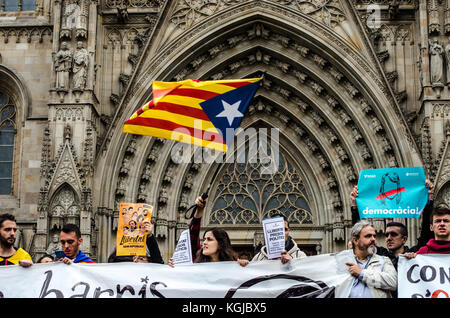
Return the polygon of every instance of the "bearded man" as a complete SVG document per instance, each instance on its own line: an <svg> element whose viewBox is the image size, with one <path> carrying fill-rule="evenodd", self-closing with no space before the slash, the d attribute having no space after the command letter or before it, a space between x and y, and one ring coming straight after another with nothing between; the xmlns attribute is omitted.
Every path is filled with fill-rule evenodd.
<svg viewBox="0 0 450 318"><path fill-rule="evenodd" d="M382 256L376 254L377 249L376 244L376 233L374 228L366 221L360 221L355 224L351 230L353 255L356 262L346 262L349 272L355 279L350 293L349 298L392 298L391 291L397 290L397 273L391 261L388 257Z"/></svg>
<svg viewBox="0 0 450 318"><path fill-rule="evenodd" d="M21 248L17 249L14 248L14 244L16 239L17 226L15 217L13 215L5 213L0 215L0 265L19 265L23 267L28 267L32 265L32 260L30 255L26 251Z"/></svg>

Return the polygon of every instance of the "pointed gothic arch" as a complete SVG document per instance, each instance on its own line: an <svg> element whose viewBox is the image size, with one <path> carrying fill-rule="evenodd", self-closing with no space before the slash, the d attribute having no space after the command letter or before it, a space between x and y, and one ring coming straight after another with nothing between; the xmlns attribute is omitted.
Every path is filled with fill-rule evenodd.
<svg viewBox="0 0 450 318"><path fill-rule="evenodd" d="M173 250L175 238L188 224L181 213L206 187L213 173L213 165L173 164L169 158L174 142L147 137L134 137L122 134L121 125L140 106L151 98L151 80L175 81L190 78L203 79L240 78L249 77L265 72L265 78L242 124L245 128L259 118L270 117L283 132L283 138L293 144L310 162L310 175L322 197L316 210L324 214L320 236L315 232L315 242L330 253L345 242L345 229L349 226L351 218L347 197L361 169L388 166L406 166L418 158L417 148L386 80L379 75L379 64L374 53L371 60L365 61L359 52L340 35L304 15L282 9L273 3L266 3L260 7L256 4L238 6L204 19L196 25L160 45L151 46L144 52L129 89L119 105L110 130L105 155L98 160L109 168L102 171L101 183L110 187L100 195L98 206L116 210L119 200L142 200L156 206L154 220L157 228L163 229L159 236L164 241L162 249ZM128 157L127 165L131 167L127 174L119 176L124 160L119 158ZM125 151L133 139L136 151L132 154ZM134 186L125 187L130 181ZM168 169L172 175L168 177Z"/></svg>
<svg viewBox="0 0 450 318"><path fill-rule="evenodd" d="M75 224L79 226L80 225L81 207L81 201L77 193L73 187L69 183L65 182L59 186L51 197L49 207L49 211L48 215L49 221L48 229L51 231L57 230L58 231L67 223Z"/></svg>
<svg viewBox="0 0 450 318"><path fill-rule="evenodd" d="M0 63L0 92L2 100L0 108L0 128L3 132L2 140L2 144L12 146L12 152L8 152L8 157L0 160L8 162L10 177L10 190L3 193L8 195L17 196L20 190L20 177L17 172L19 169L18 164L21 160L22 146L19 140L21 140L22 128L28 114L31 103L31 99L24 81L16 71Z"/></svg>

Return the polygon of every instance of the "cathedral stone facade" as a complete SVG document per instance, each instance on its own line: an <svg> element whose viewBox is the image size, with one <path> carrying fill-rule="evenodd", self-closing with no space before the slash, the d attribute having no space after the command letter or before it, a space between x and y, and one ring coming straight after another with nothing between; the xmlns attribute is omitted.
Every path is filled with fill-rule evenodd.
<svg viewBox="0 0 450 318"><path fill-rule="evenodd" d="M211 186L202 228L220 226L227 230L237 251L253 253L264 241L261 220L275 211L282 211L289 219L293 238L309 255L334 252L345 248L351 225L349 193L358 180L359 170L373 168L423 166L429 179L435 184L434 202L450 202L450 1L432 0L137 0L3 0L0 11L0 210L16 215L21 232L17 244L30 252L35 259L56 244L55 236L66 222L80 225L84 240L82 250L98 262L105 262L114 248L120 202L143 202L153 205L154 232L166 261L171 256L179 235L189 225L184 212L206 188ZM168 140L122 133L122 125L137 109L152 98L152 81L209 80L256 77L262 74L264 78L241 124L242 128L278 132L279 170L269 175L261 173L262 162L248 158L243 162L218 163L194 158L202 149L193 149L191 161L177 162L173 155L177 143ZM408 227L410 234L408 244L413 246L419 231L419 220L401 219ZM383 231L386 220L377 219L372 222L379 234Z"/></svg>

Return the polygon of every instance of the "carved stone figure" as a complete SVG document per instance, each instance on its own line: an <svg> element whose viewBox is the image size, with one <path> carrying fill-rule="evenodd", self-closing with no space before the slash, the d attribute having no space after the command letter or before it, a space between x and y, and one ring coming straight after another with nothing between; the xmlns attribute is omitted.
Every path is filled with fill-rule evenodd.
<svg viewBox="0 0 450 318"><path fill-rule="evenodd" d="M55 65L56 77L56 90L63 90L67 91L69 88L69 73L72 68L72 64L73 56L71 51L70 51L66 42L62 42L60 48L55 57L55 62L54 60Z"/></svg>
<svg viewBox="0 0 450 318"><path fill-rule="evenodd" d="M79 41L77 44L77 48L73 57L73 88L77 90L83 90L85 89L87 74L87 70L89 62L89 58L88 51L83 47L83 42Z"/></svg>
<svg viewBox="0 0 450 318"><path fill-rule="evenodd" d="M434 40L430 45L430 49L431 59L430 63L431 79L432 86L442 86L443 76L443 49L441 45L439 44L437 40Z"/></svg>
<svg viewBox="0 0 450 318"><path fill-rule="evenodd" d="M23 232L22 230L18 228L16 232L16 240L14 244L14 248L17 249L22 247L22 249L24 244L23 239Z"/></svg>
<svg viewBox="0 0 450 318"><path fill-rule="evenodd" d="M78 0L70 0L65 3L65 9L63 15L63 28L71 30L76 28L80 28L82 27L81 16L81 8L78 2Z"/></svg>
<svg viewBox="0 0 450 318"><path fill-rule="evenodd" d="M449 38L449 42L445 47L446 65L447 76L447 80L446 83L449 84L450 84L450 36Z"/></svg>
<svg viewBox="0 0 450 318"><path fill-rule="evenodd" d="M46 253L46 254L50 255L54 254L55 250L56 250L60 249L59 242L59 236L56 234L55 233L52 237L52 242L50 242L47 248Z"/></svg>

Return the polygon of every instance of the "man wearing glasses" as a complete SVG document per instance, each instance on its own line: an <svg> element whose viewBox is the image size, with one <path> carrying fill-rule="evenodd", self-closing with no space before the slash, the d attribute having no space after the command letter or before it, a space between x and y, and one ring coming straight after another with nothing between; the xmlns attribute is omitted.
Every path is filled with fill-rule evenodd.
<svg viewBox="0 0 450 318"><path fill-rule="evenodd" d="M408 237L408 232L406 227L404 224L397 222L391 222L386 225L385 235L386 237L386 248L378 245L376 254L389 257L395 268L397 270L399 255L402 254L412 252L416 252L427 243L429 239L433 237L433 233L430 229L429 218L433 209L433 204L432 197L434 186L429 180L426 180L425 184L428 188L429 200L422 213L422 221L420 237L418 239L418 244L412 247L411 248L405 245ZM352 214L352 223L356 224L360 219L356 203L356 198L358 195L358 188L356 185L350 195L350 197L352 204L351 208Z"/></svg>

